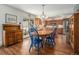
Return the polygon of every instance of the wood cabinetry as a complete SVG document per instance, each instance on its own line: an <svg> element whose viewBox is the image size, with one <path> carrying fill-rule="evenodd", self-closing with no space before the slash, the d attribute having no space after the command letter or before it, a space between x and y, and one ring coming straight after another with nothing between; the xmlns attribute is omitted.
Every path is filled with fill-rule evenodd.
<svg viewBox="0 0 79 59"><path fill-rule="evenodd" d="M63 34L63 27L62 28L59 26L63 26L63 21L64 20L46 20L45 22L45 26L53 26L53 24L56 24L58 28L57 31L57 33L62 34Z"/></svg>
<svg viewBox="0 0 79 59"><path fill-rule="evenodd" d="M69 28L70 39L70 43L73 49L74 47L74 17L72 16L69 21L69 26L70 30Z"/></svg>
<svg viewBox="0 0 79 59"><path fill-rule="evenodd" d="M40 18L35 18L34 23L34 24L38 26L43 24L42 23L42 22Z"/></svg>
<svg viewBox="0 0 79 59"><path fill-rule="evenodd" d="M63 34L63 28L58 28L57 31L58 34Z"/></svg>
<svg viewBox="0 0 79 59"><path fill-rule="evenodd" d="M69 17L71 18L67 18L67 24L68 26L67 25L66 37L66 41L74 50L74 16Z"/></svg>
<svg viewBox="0 0 79 59"><path fill-rule="evenodd" d="M79 54L79 13L75 13L74 16L74 52Z"/></svg>
<svg viewBox="0 0 79 59"><path fill-rule="evenodd" d="M63 20L46 20L45 23L45 25L51 25L55 23L58 25L63 25Z"/></svg>
<svg viewBox="0 0 79 59"><path fill-rule="evenodd" d="M4 46L8 46L22 41L23 40L22 37L22 30L20 29L20 25L7 24L3 24L3 31L6 32L2 34L5 36L3 40Z"/></svg>
<svg viewBox="0 0 79 59"><path fill-rule="evenodd" d="M67 34L68 38L67 39L70 44L73 48L75 54L79 54L79 13L74 13L73 15L69 20L69 34Z"/></svg>

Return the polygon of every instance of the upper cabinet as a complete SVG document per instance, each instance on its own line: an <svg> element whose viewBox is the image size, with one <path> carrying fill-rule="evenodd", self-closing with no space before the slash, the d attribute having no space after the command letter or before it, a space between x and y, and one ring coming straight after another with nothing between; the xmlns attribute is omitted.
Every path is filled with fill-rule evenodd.
<svg viewBox="0 0 79 59"><path fill-rule="evenodd" d="M42 23L42 22L40 18L35 18L34 23L34 24L38 26L43 24Z"/></svg>
<svg viewBox="0 0 79 59"><path fill-rule="evenodd" d="M55 23L58 25L63 25L63 20L46 20L45 23L47 25L51 25Z"/></svg>

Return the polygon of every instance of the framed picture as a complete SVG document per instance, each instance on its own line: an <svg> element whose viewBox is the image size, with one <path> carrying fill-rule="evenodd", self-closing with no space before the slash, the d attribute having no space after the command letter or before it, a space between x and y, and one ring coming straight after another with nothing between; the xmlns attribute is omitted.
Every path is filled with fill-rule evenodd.
<svg viewBox="0 0 79 59"><path fill-rule="evenodd" d="M6 13L5 16L5 23L16 24L17 24L17 16L15 15L10 14Z"/></svg>

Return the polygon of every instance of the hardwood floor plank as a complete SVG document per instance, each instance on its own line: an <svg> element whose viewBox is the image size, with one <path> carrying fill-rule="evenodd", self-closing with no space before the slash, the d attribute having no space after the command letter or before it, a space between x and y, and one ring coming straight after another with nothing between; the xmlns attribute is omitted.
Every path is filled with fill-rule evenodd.
<svg viewBox="0 0 79 59"><path fill-rule="evenodd" d="M13 47L11 47L9 48L12 53L14 54L12 55L16 55L16 53L17 53Z"/></svg>
<svg viewBox="0 0 79 59"><path fill-rule="evenodd" d="M2 49L4 48L1 49L0 47L0 55L9 55Z"/></svg>
<svg viewBox="0 0 79 59"><path fill-rule="evenodd" d="M9 55L13 55L13 54L9 48L4 48L4 51Z"/></svg>

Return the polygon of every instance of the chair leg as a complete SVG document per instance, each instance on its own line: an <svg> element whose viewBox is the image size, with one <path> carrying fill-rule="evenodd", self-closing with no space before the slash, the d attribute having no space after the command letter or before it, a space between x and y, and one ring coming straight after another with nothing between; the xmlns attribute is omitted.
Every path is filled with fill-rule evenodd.
<svg viewBox="0 0 79 59"><path fill-rule="evenodd" d="M37 53L39 56L39 44L36 45L38 45L37 48Z"/></svg>
<svg viewBox="0 0 79 59"><path fill-rule="evenodd" d="M29 49L29 53L32 47L32 44L31 44Z"/></svg>
<svg viewBox="0 0 79 59"><path fill-rule="evenodd" d="M47 44L49 41L48 40L50 39L46 39Z"/></svg>
<svg viewBox="0 0 79 59"><path fill-rule="evenodd" d="M54 45L56 45L55 41L54 40Z"/></svg>
<svg viewBox="0 0 79 59"><path fill-rule="evenodd" d="M41 42L41 45L43 49L43 42Z"/></svg>
<svg viewBox="0 0 79 59"><path fill-rule="evenodd" d="M53 44L56 45L55 40L54 38L53 40Z"/></svg>

